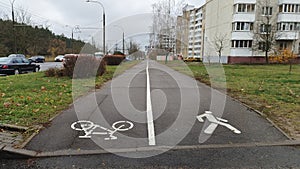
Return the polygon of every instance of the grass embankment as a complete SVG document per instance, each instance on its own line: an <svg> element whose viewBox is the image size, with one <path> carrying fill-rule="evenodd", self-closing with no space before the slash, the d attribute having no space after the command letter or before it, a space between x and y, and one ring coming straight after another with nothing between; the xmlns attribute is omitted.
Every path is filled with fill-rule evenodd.
<svg viewBox="0 0 300 169"><path fill-rule="evenodd" d="M227 91L229 95L254 108L260 111L275 123L282 129L293 137L299 139L300 139L300 65L293 65L292 73L288 73L289 65L223 65L226 76ZM197 80L201 81L207 84L210 84L209 76L205 67L203 64L195 63L189 63L188 65ZM217 67L210 64L209 69L213 72ZM213 77L216 82L221 77L215 76ZM178 67L174 69L181 70Z"/></svg>
<svg viewBox="0 0 300 169"><path fill-rule="evenodd" d="M72 91L72 79L67 77L45 77L44 72L33 73L10 76L0 77L0 124L8 124L29 127L40 125L47 124L51 118L58 114L63 110L67 109L73 101L72 92L76 92L75 95L78 96L83 95L91 89L98 89L106 82L112 79L117 69L121 73L139 63L138 61L134 61L130 62L125 62L119 66L106 66L106 72L103 76L92 79L95 83L90 83L90 80L83 80L82 86L80 86L80 91ZM90 86L90 84L94 84L96 86ZM88 85L84 84L88 83Z"/></svg>

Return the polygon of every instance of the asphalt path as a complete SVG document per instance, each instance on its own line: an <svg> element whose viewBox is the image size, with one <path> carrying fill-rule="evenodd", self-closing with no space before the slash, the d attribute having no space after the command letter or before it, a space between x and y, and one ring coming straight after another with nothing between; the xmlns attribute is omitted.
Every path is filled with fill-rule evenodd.
<svg viewBox="0 0 300 169"><path fill-rule="evenodd" d="M255 112L229 97L209 87L154 61L143 61L142 63L135 66L105 85L101 90L98 90L76 100L71 107L53 120L51 126L43 130L27 144L26 149L33 150L40 152L50 152L62 150L102 150L116 154L120 156L136 158L157 158L157 156L163 156L163 158L168 159L168 154L179 153L171 160L180 160L179 156L180 152L192 157L185 157L193 159L197 150L184 150L184 146L189 146L210 145L211 151L205 150L204 152L212 153L214 146L227 145L261 143L265 144L284 141L288 139L268 121ZM204 123L200 122L196 117L204 113L209 110L213 112L213 116L228 120L217 120L233 126L241 132L240 134L235 133L225 126L218 125L212 134L204 133L211 123L206 118ZM84 121L93 122L95 128L90 134L91 128L81 131L78 130L87 127L91 127L88 122L73 125L77 130L72 129L71 126L75 121ZM239 157L238 148L222 149L222 153L229 151L229 157L233 154ZM151 105L147 99L147 85L150 85ZM170 152L166 152L176 146L176 147L182 147L183 151ZM166 147L158 151L154 151L160 147ZM243 148L243 152L245 156L249 156ZM149 119L149 113L151 113L153 120ZM151 135L151 127L151 123L154 135ZM151 140L155 140L155 145L151 144ZM256 152L258 148L254 148L250 150ZM149 73L147 73L147 63L149 66ZM149 84L147 84L147 75L149 78ZM259 150L260 155L266 155ZM219 149L214 151L218 153ZM281 151L276 149L278 153ZM288 151L286 154L292 153ZM281 148L289 150L288 148Z"/></svg>

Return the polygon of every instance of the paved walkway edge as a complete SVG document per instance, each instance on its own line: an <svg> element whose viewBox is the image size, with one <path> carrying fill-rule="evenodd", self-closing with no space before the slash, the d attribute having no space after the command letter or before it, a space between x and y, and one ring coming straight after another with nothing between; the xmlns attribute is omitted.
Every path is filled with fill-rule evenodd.
<svg viewBox="0 0 300 169"><path fill-rule="evenodd" d="M286 140L288 141L264 143L260 142L254 143L248 143L226 144L219 144L199 145L195 145L177 146L173 147L167 146L144 147L135 148L119 149L96 150L62 150L50 152L38 152L29 150L21 149L16 149L9 147L1 147L0 154L1 158L8 159L18 159L37 158L56 157L69 156L92 155L106 154L115 153L120 153L141 152L158 151L169 150L173 151L180 150L194 150L209 149L232 148L244 148L259 147L282 146L300 146L300 140Z"/></svg>

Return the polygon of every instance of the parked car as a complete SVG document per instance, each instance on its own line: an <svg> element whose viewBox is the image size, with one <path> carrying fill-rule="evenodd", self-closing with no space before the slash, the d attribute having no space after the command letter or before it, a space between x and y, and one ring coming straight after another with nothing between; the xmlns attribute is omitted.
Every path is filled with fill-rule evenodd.
<svg viewBox="0 0 300 169"><path fill-rule="evenodd" d="M57 62L63 62L64 60L64 55L57 55L59 56L55 57L54 61Z"/></svg>
<svg viewBox="0 0 300 169"><path fill-rule="evenodd" d="M21 54L11 54L7 57L11 58L14 57L18 57L25 58L25 55Z"/></svg>
<svg viewBox="0 0 300 169"><path fill-rule="evenodd" d="M184 59L184 62L202 62L201 58L192 57L188 57Z"/></svg>
<svg viewBox="0 0 300 169"><path fill-rule="evenodd" d="M39 63L44 63L45 61L45 57L43 56L33 56L28 59L28 60L32 62Z"/></svg>
<svg viewBox="0 0 300 169"><path fill-rule="evenodd" d="M28 59L20 57L3 57L1 58L0 59L0 74L10 75L26 73L31 72L36 72L40 70L40 66L35 64L32 64Z"/></svg>

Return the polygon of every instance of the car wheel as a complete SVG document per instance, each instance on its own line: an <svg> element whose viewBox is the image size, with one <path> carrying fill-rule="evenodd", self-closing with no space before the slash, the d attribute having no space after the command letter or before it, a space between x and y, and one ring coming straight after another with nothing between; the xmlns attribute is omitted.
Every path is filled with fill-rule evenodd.
<svg viewBox="0 0 300 169"><path fill-rule="evenodd" d="M39 68L37 67L35 68L34 68L33 72L38 72L39 70Z"/></svg>
<svg viewBox="0 0 300 169"><path fill-rule="evenodd" d="M17 75L22 73L18 70L20 69L15 69L14 71L14 75Z"/></svg>

